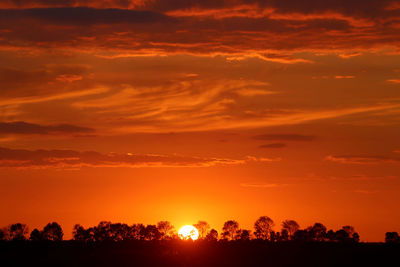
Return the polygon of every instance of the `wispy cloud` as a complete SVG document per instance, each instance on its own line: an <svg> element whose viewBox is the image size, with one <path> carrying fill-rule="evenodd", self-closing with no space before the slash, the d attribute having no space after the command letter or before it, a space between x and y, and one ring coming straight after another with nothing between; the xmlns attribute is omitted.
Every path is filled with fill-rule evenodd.
<svg viewBox="0 0 400 267"><path fill-rule="evenodd" d="M136 168L155 167L206 167L244 164L255 161L260 162L269 162L278 161L275 159L259 158L250 156L243 159L219 158L208 158L171 154L173 155L149 154L119 153L108 153L106 154L94 151L57 150L31 150L3 148L0 147L0 167L19 168L63 168L102 167Z"/></svg>
<svg viewBox="0 0 400 267"><path fill-rule="evenodd" d="M240 185L241 187L252 188L275 188L280 187L287 186L287 184L267 183L241 183Z"/></svg>
<svg viewBox="0 0 400 267"><path fill-rule="evenodd" d="M22 121L18 121L16 122L0 122L0 134L38 134L42 135L59 134L73 134L90 133L94 132L94 129L90 128L73 125L66 124L52 125L42 125L24 122Z"/></svg>
<svg viewBox="0 0 400 267"><path fill-rule="evenodd" d="M7 106L27 104L38 103L50 101L68 99L75 98L79 98L85 96L101 94L107 92L108 90L107 88L101 87L102 88L97 88L86 90L79 90L77 91L58 94L46 95L35 96L29 97L23 97L3 99L0 98L0 107L3 106Z"/></svg>
<svg viewBox="0 0 400 267"><path fill-rule="evenodd" d="M274 141L312 141L316 139L316 137L314 136L309 135L291 134L262 134L264 135L259 135L252 137L257 140Z"/></svg>
<svg viewBox="0 0 400 267"><path fill-rule="evenodd" d="M284 143L270 143L272 144L268 144L260 145L259 148L263 148L267 149L271 148L274 149L282 148L286 147L286 144Z"/></svg>
<svg viewBox="0 0 400 267"><path fill-rule="evenodd" d="M390 79L386 81L389 83L396 84L400 84L400 79Z"/></svg>
<svg viewBox="0 0 400 267"><path fill-rule="evenodd" d="M330 155L325 158L325 159L329 161L346 164L376 164L389 163L400 164L400 158L394 157L379 156L359 155Z"/></svg>

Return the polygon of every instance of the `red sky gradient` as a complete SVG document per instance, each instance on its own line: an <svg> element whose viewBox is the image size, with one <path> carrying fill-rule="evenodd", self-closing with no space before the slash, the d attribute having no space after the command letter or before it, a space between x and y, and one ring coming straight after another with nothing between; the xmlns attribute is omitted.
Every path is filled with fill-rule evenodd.
<svg viewBox="0 0 400 267"><path fill-rule="evenodd" d="M127 0L96 1L92 0L28 1L6 0L0 2L0 210L0 227L16 222L27 223L32 229L53 221L59 222L70 239L73 224L94 225L101 220L120 222L153 224L161 220L169 220L177 227L206 219L219 232L225 220L237 219L243 228L250 228L259 216L266 215L274 219L278 231L283 219L295 219L304 228L318 221L333 229L349 224L355 226L363 241L383 241L385 231L400 231L400 58L400 1L386 0L321 1L235 0L231 1Z"/></svg>

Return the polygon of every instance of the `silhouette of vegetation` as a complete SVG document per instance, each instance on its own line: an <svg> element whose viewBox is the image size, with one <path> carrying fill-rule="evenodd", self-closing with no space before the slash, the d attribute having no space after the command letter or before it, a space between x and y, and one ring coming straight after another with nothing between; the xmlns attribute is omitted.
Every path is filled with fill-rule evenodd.
<svg viewBox="0 0 400 267"><path fill-rule="evenodd" d="M161 221L157 223L157 228L161 235L161 239L171 239L176 237L176 232L174 226L168 221Z"/></svg>
<svg viewBox="0 0 400 267"><path fill-rule="evenodd" d="M18 241L27 240L28 228L25 224L20 223L16 223L9 226L7 230L8 239L14 241Z"/></svg>
<svg viewBox="0 0 400 267"><path fill-rule="evenodd" d="M197 221L199 222L193 225L199 232L199 237L200 239L204 239L207 235L208 233L209 228L210 230L210 225L205 221Z"/></svg>
<svg viewBox="0 0 400 267"><path fill-rule="evenodd" d="M234 240L238 230L239 230L239 223L233 220L228 220L230 221L225 222L223 227L222 230L222 238L226 240Z"/></svg>
<svg viewBox="0 0 400 267"><path fill-rule="evenodd" d="M400 244L400 238L398 233L396 232L387 232L385 235L385 242L391 244Z"/></svg>
<svg viewBox="0 0 400 267"><path fill-rule="evenodd" d="M218 233L215 229L211 229L208 233L205 238L206 241L217 241L218 239Z"/></svg>
<svg viewBox="0 0 400 267"><path fill-rule="evenodd" d="M288 238L293 238L294 233L298 230L299 230L300 226L299 225L296 221L292 220L286 220L282 222L282 233L286 233L284 235L286 236L287 234Z"/></svg>
<svg viewBox="0 0 400 267"><path fill-rule="evenodd" d="M272 219L266 216L261 216L254 224L254 230L255 228L254 235L255 235L257 239L268 240L270 237L271 232L274 225L274 223Z"/></svg>
<svg viewBox="0 0 400 267"><path fill-rule="evenodd" d="M33 265L46 266L182 266L345 266L373 265L378 266L387 266L392 261L397 259L400 248L400 238L397 232L386 232L385 239L386 244L360 243L360 236L352 226L346 225L337 230L328 229L321 222L301 229L298 223L292 220L286 220L281 223L282 227L280 232L275 232L273 219L262 215L254 224L254 231L239 228L239 222L232 220L226 221L223 226L221 235L214 229L209 230L210 226L206 221L200 221L196 224L202 237L197 241L188 240L184 241L179 239L173 225L167 221L161 221L154 225L113 223L102 220L98 225L86 228L78 224L73 227L72 240L63 241L63 230L57 222L49 223L40 230L35 228L30 234L28 239L28 227L21 223L12 224L0 231L0 266L29 266Z"/></svg>

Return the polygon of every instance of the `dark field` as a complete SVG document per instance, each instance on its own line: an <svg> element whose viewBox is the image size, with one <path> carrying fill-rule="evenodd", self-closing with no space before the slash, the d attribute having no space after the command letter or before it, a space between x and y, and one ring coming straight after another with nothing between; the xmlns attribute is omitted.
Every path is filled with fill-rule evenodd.
<svg viewBox="0 0 400 267"><path fill-rule="evenodd" d="M0 266L154 266L244 266L400 266L400 244L367 243L353 244L318 243L268 243L255 241L245 242L213 242L153 241L135 241L112 243L81 243L66 241L58 243L50 242L22 242L8 242L0 243Z"/></svg>

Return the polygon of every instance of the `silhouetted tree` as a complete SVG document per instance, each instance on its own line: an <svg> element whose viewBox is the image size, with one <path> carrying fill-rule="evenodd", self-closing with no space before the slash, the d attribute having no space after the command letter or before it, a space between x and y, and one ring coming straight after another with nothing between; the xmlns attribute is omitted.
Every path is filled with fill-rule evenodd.
<svg viewBox="0 0 400 267"><path fill-rule="evenodd" d="M246 241L250 240L251 231L249 230L243 229L241 229L237 231L234 238L235 240L239 240Z"/></svg>
<svg viewBox="0 0 400 267"><path fill-rule="evenodd" d="M218 239L218 233L215 229L211 229L208 233L205 238L205 240L210 241L217 241Z"/></svg>
<svg viewBox="0 0 400 267"><path fill-rule="evenodd" d="M9 226L8 231L9 239L14 241L21 240L26 240L26 236L28 233L28 228L25 224L17 223Z"/></svg>
<svg viewBox="0 0 400 267"><path fill-rule="evenodd" d="M111 222L106 221L102 221L97 225L99 226L94 227L94 240L97 241L110 241L112 240L111 235Z"/></svg>
<svg viewBox="0 0 400 267"><path fill-rule="evenodd" d="M294 234L298 229L299 231L299 225L296 221L292 220L286 220L282 222L282 233L284 229L285 230L287 231L289 237L292 238Z"/></svg>
<svg viewBox="0 0 400 267"><path fill-rule="evenodd" d="M222 229L223 233L222 234L223 238L231 240L234 240L235 235L239 228L239 223L233 220L228 220L230 221L225 222L223 227Z"/></svg>
<svg viewBox="0 0 400 267"><path fill-rule="evenodd" d="M351 241L351 239L349 235L345 230L341 229L335 232L335 241L342 243L345 243Z"/></svg>
<svg viewBox="0 0 400 267"><path fill-rule="evenodd" d="M147 225L146 227L141 229L141 231L140 235L144 237L144 240L158 240L161 238L161 234L157 228L157 226L155 225Z"/></svg>
<svg viewBox="0 0 400 267"><path fill-rule="evenodd" d="M171 238L174 236L175 232L174 226L168 221L161 221L157 223L157 228L161 235L161 239L166 239Z"/></svg>
<svg viewBox="0 0 400 267"><path fill-rule="evenodd" d="M287 229L282 229L280 237L280 241L283 241L284 242L289 240L289 234Z"/></svg>
<svg viewBox="0 0 400 267"><path fill-rule="evenodd" d="M336 238L335 232L333 230L329 230L326 235L326 237L328 241L333 242L335 241L335 236Z"/></svg>
<svg viewBox="0 0 400 267"><path fill-rule="evenodd" d="M353 226L352 226L346 225L348 226L343 226L342 229L347 232L349 236L352 236L355 232L355 230Z"/></svg>
<svg viewBox="0 0 400 267"><path fill-rule="evenodd" d="M144 240L145 238L145 236L143 234L145 233L144 228L146 227L142 224L133 224L130 228L131 233L130 234L132 239L135 240Z"/></svg>
<svg viewBox="0 0 400 267"><path fill-rule="evenodd" d="M360 241L360 237L358 233L356 231L354 234L353 232L352 238L354 242L358 243Z"/></svg>
<svg viewBox="0 0 400 267"><path fill-rule="evenodd" d="M36 228L31 232L29 240L30 239L32 241L42 241L43 239L42 232L40 231Z"/></svg>
<svg viewBox="0 0 400 267"><path fill-rule="evenodd" d="M385 237L385 242L388 243L392 244L399 243L400 243L400 238L398 233L396 232L386 232Z"/></svg>
<svg viewBox="0 0 400 267"><path fill-rule="evenodd" d="M193 226L197 228L199 232L199 237L200 239L204 239L205 238L207 234L209 229L210 229L210 225L205 221L198 221L198 223L193 225Z"/></svg>
<svg viewBox="0 0 400 267"><path fill-rule="evenodd" d="M78 224L76 224L73 229L73 238L74 240L84 242L93 241L93 233L90 232L89 229L87 230L82 226Z"/></svg>
<svg viewBox="0 0 400 267"><path fill-rule="evenodd" d="M45 240L54 241L61 241L63 237L63 232L61 227L58 223L54 222L50 223L48 223L44 228L41 234L42 234L42 238Z"/></svg>
<svg viewBox="0 0 400 267"><path fill-rule="evenodd" d="M322 224L320 223L315 223L312 227L308 227L306 230L308 231L309 235L309 236L312 240L313 241L320 242L325 240L327 228Z"/></svg>
<svg viewBox="0 0 400 267"><path fill-rule="evenodd" d="M2 229L0 229L0 241L7 239L6 238L6 232Z"/></svg>
<svg viewBox="0 0 400 267"><path fill-rule="evenodd" d="M311 242L312 240L312 238L310 236L308 231L306 230L297 230L294 234L293 236L293 240L299 242Z"/></svg>
<svg viewBox="0 0 400 267"><path fill-rule="evenodd" d="M255 235L257 239L268 240L270 233L272 230L273 225L274 227L274 223L272 219L266 216L262 216L255 222L254 226L255 232L254 230L254 235Z"/></svg>
<svg viewBox="0 0 400 267"><path fill-rule="evenodd" d="M270 234L269 240L272 242L276 242L280 237L279 231L277 234L275 231L272 230L271 229Z"/></svg>

